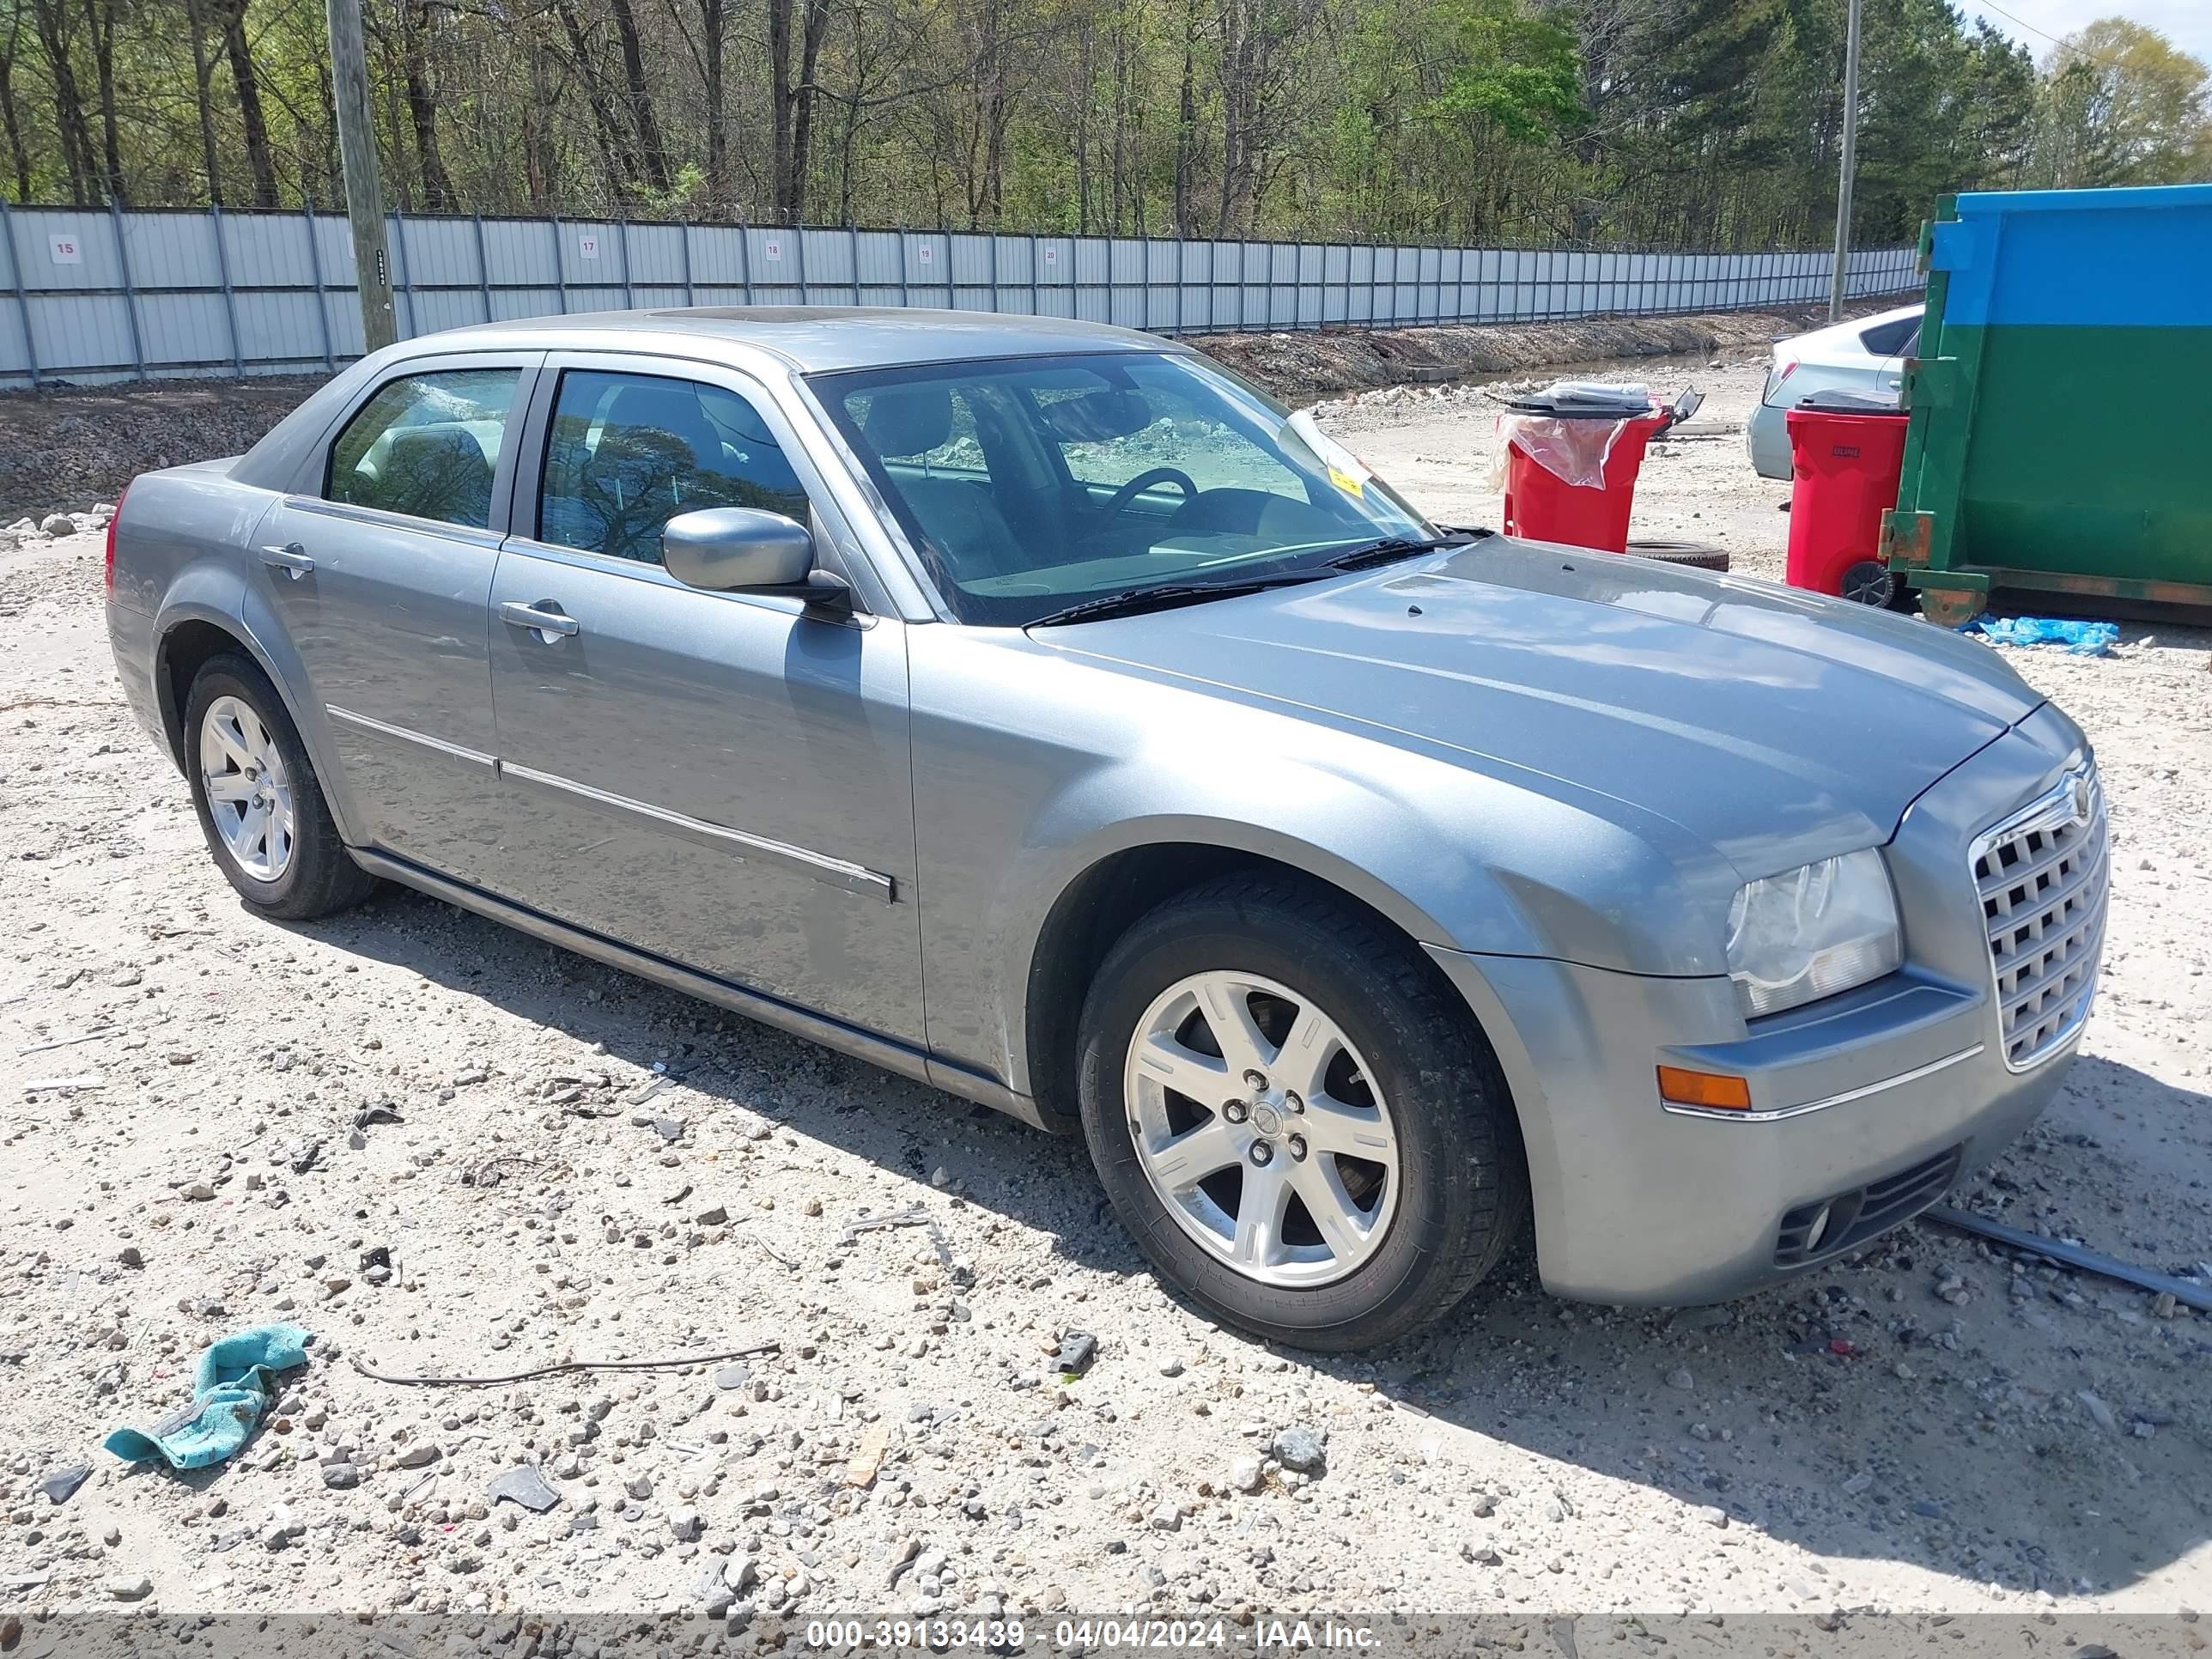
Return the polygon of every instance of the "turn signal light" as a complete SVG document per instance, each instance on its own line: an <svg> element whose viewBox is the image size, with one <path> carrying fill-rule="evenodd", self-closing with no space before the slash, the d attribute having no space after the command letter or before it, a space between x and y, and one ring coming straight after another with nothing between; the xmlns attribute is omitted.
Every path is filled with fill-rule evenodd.
<svg viewBox="0 0 2212 1659"><path fill-rule="evenodd" d="M1663 1065L1656 1066L1657 1085L1662 1099L1669 1103L1717 1109L1748 1110L1752 1104L1747 1080L1739 1076L1711 1073Z"/></svg>

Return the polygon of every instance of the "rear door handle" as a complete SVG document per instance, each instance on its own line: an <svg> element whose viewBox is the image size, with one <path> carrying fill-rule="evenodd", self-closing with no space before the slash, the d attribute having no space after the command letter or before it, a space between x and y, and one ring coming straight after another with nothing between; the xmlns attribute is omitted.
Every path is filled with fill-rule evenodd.
<svg viewBox="0 0 2212 1659"><path fill-rule="evenodd" d="M539 607L550 605L550 600L534 605L507 600L500 605L500 614L502 621L512 626L533 630L545 636L574 636L580 632L577 621L556 609Z"/></svg>
<svg viewBox="0 0 2212 1659"><path fill-rule="evenodd" d="M297 580L313 572L315 567L313 559L307 554L301 544L295 542L279 545L264 545L258 550L260 558L267 565L287 571L292 579Z"/></svg>

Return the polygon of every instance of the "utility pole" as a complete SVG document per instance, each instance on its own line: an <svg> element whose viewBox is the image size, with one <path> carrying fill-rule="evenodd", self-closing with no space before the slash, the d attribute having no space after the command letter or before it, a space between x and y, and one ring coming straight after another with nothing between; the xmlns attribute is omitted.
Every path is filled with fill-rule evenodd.
<svg viewBox="0 0 2212 1659"><path fill-rule="evenodd" d="M1849 0L1844 76L1841 157L1833 257L1828 314L1831 323L1841 320L1845 297L1850 239L1852 198L1856 165L1856 145L1858 108L1858 75L1861 34L1861 0Z"/></svg>
<svg viewBox="0 0 2212 1659"><path fill-rule="evenodd" d="M379 166L372 123L364 32L360 0L325 0L332 64L333 100L354 250L366 352L374 352L397 338Z"/></svg>

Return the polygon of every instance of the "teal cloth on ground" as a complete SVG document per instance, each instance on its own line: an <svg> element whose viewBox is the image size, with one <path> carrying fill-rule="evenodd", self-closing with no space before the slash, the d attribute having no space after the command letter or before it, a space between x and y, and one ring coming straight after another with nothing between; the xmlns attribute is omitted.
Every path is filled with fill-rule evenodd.
<svg viewBox="0 0 2212 1659"><path fill-rule="evenodd" d="M1964 625L1962 631L1979 633L1996 644L2026 646L2051 643L2063 645L2070 655L2106 656L2119 639L2118 625L2106 621L2081 621L2023 617L1993 617L1984 615Z"/></svg>
<svg viewBox="0 0 2212 1659"><path fill-rule="evenodd" d="M304 1364L312 1333L285 1323L253 1328L217 1340L200 1356L191 1407L150 1431L119 1427L104 1441L105 1449L129 1462L164 1461L178 1470L198 1469L224 1461L241 1448L269 1403L279 1372Z"/></svg>

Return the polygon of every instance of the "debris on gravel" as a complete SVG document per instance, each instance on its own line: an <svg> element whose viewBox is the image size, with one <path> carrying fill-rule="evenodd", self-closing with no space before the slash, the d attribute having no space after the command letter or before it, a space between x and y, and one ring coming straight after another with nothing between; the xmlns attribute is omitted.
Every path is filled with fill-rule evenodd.
<svg viewBox="0 0 2212 1659"><path fill-rule="evenodd" d="M1054 1366L1065 1377L1079 1377L1088 1371L1096 1358L1098 1348L1098 1340L1089 1333L1072 1330L1061 1333L1054 1360Z"/></svg>
<svg viewBox="0 0 2212 1659"><path fill-rule="evenodd" d="M1305 1475L1318 1475L1322 1470L1325 1455L1325 1434L1314 1429L1300 1425L1278 1431L1268 1447L1274 1459L1285 1468Z"/></svg>
<svg viewBox="0 0 2212 1659"><path fill-rule="evenodd" d="M57 1467L40 1476L37 1483L37 1489L52 1506L58 1507L68 1502L90 1475L91 1468L88 1463L72 1463Z"/></svg>

